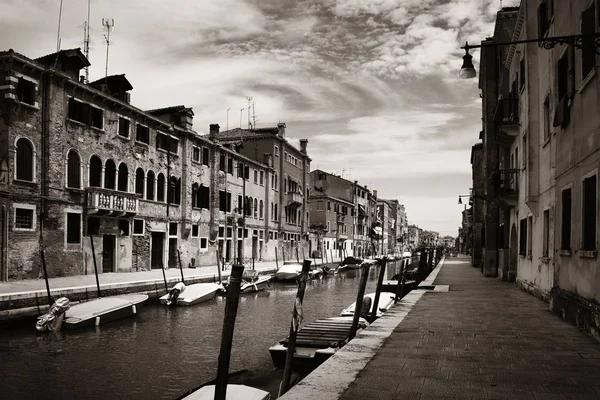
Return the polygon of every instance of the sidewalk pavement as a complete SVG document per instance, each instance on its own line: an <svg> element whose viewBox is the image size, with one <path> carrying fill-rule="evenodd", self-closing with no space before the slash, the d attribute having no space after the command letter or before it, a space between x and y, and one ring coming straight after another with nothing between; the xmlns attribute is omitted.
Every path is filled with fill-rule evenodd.
<svg viewBox="0 0 600 400"><path fill-rule="evenodd" d="M397 311L407 304L392 309L365 331L366 336L375 337L395 320L388 336L368 355L350 378L332 373L332 368L338 355L347 360L337 361L338 368L351 360L345 349L366 353L367 346L352 346L354 340L346 346L297 386L319 393L325 370L338 383L329 381L328 386L334 386L344 379L348 383L338 391L339 395L314 398L352 400L381 399L600 399L600 344L550 312L547 304L507 283L491 278L484 278L467 258L450 258L445 260L434 282L437 291L417 290L410 294L414 304L408 312ZM300 398L293 388L285 398ZM449 291L444 292L441 285L449 285ZM375 332L367 333L373 327Z"/></svg>

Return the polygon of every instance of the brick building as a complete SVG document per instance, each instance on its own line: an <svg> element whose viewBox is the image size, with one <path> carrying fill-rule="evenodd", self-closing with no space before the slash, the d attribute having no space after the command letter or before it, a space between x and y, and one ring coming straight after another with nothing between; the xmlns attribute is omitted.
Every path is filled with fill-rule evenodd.
<svg viewBox="0 0 600 400"><path fill-rule="evenodd" d="M218 125L211 125L211 134L202 136L192 130L193 110L182 105L144 112L130 104L131 85L124 75L114 75L86 85L79 77L80 70L90 64L79 49L64 50L33 60L11 50L0 53L2 89L0 96L0 167L1 244L0 275L1 281L41 277L42 250L50 277L93 273L95 261L100 272L117 272L176 266L179 259L184 267L196 265L215 265L218 253L228 261L243 253L256 258L275 258L266 246L272 225L269 219L270 179L277 170L269 157L259 160L246 156L234 146L218 141ZM245 207L245 218L240 218Z"/></svg>

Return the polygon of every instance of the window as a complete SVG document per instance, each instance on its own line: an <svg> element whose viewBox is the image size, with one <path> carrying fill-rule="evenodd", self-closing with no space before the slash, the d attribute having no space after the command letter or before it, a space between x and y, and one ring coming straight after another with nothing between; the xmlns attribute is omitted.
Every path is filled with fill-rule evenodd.
<svg viewBox="0 0 600 400"><path fill-rule="evenodd" d="M237 177L243 179L244 175L244 166L240 161L237 166Z"/></svg>
<svg viewBox="0 0 600 400"><path fill-rule="evenodd" d="M264 185L264 171L260 171L259 183L261 186Z"/></svg>
<svg viewBox="0 0 600 400"><path fill-rule="evenodd" d="M172 176L169 181L169 186L167 194L167 203L172 204L181 205L181 178L177 178Z"/></svg>
<svg viewBox="0 0 600 400"><path fill-rule="evenodd" d="M525 87L526 81L526 75L525 58L522 58L520 62L520 75L519 73L520 79L520 90L524 90L522 89Z"/></svg>
<svg viewBox="0 0 600 400"><path fill-rule="evenodd" d="M144 220L140 219L134 219L133 222L133 236L143 236L145 232L145 227Z"/></svg>
<svg viewBox="0 0 600 400"><path fill-rule="evenodd" d="M209 160L210 158L209 153L209 149L203 147L202 150L202 164L206 166L209 166Z"/></svg>
<svg viewBox="0 0 600 400"><path fill-rule="evenodd" d="M88 217L87 220L87 235L91 236L100 234L100 219L97 217Z"/></svg>
<svg viewBox="0 0 600 400"><path fill-rule="evenodd" d="M192 149L192 161L199 163L200 163L201 159L201 151L199 147L195 146L193 146Z"/></svg>
<svg viewBox="0 0 600 400"><path fill-rule="evenodd" d="M327 221L327 232L331 231L330 230L330 221Z"/></svg>
<svg viewBox="0 0 600 400"><path fill-rule="evenodd" d="M162 202L166 201L165 200L165 176L161 173L159 173L157 177L157 201Z"/></svg>
<svg viewBox="0 0 600 400"><path fill-rule="evenodd" d="M257 184L258 184L258 171L256 170L254 170L254 183Z"/></svg>
<svg viewBox="0 0 600 400"><path fill-rule="evenodd" d="M232 158L228 158L227 163L227 172L232 175L233 175L234 171L233 170L233 160Z"/></svg>
<svg viewBox="0 0 600 400"><path fill-rule="evenodd" d="M20 77L18 80L16 89L17 97L20 102L35 106L36 83L35 83L24 78Z"/></svg>
<svg viewBox="0 0 600 400"><path fill-rule="evenodd" d="M201 238L200 241L200 249L203 250L207 250L208 248L208 238Z"/></svg>
<svg viewBox="0 0 600 400"><path fill-rule="evenodd" d="M527 255L527 219L520 219L519 245L519 254L523 256Z"/></svg>
<svg viewBox="0 0 600 400"><path fill-rule="evenodd" d="M243 202L243 198L240 194L239 196L238 194L237 213L241 215L243 211L243 206L244 206Z"/></svg>
<svg viewBox="0 0 600 400"><path fill-rule="evenodd" d="M527 255L530 256L532 255L532 246L533 226L533 218L531 215L527 220Z"/></svg>
<svg viewBox="0 0 600 400"><path fill-rule="evenodd" d="M169 225L168 235L171 236L177 236L178 226L179 225L175 222L170 222Z"/></svg>
<svg viewBox="0 0 600 400"><path fill-rule="evenodd" d="M279 217L278 210L278 204L275 204L274 207L274 220L277 221L278 221L278 215Z"/></svg>
<svg viewBox="0 0 600 400"><path fill-rule="evenodd" d="M233 230L231 227L227 227L227 238L232 238Z"/></svg>
<svg viewBox="0 0 600 400"><path fill-rule="evenodd" d="M553 14L553 0L542 0L538 8L538 37L541 38L545 37L549 29Z"/></svg>
<svg viewBox="0 0 600 400"><path fill-rule="evenodd" d="M225 233L225 228L223 226L219 226L218 229L218 236L219 238L223 238Z"/></svg>
<svg viewBox="0 0 600 400"><path fill-rule="evenodd" d="M549 96L547 96L544 102L543 116L544 120L543 122L544 124L544 140L546 140L550 135L550 128L552 121L551 123L550 116L550 103Z"/></svg>
<svg viewBox="0 0 600 400"><path fill-rule="evenodd" d="M159 132L156 136L156 149L167 151L174 154L178 154L178 139L165 134Z"/></svg>
<svg viewBox="0 0 600 400"><path fill-rule="evenodd" d="M226 163L226 158L224 154L221 154L219 158L219 170L224 172L226 171L225 167Z"/></svg>
<svg viewBox="0 0 600 400"><path fill-rule="evenodd" d="M103 129L103 110L89 104L81 102L73 98L69 98L68 109L68 119L79 122L99 129Z"/></svg>
<svg viewBox="0 0 600 400"><path fill-rule="evenodd" d="M274 148L274 154L275 156L279 156L279 147L275 145Z"/></svg>
<svg viewBox="0 0 600 400"><path fill-rule="evenodd" d="M104 184L104 188L113 190L115 189L116 181L116 166L114 162L114 161L110 160L110 159L106 161L105 165Z"/></svg>
<svg viewBox="0 0 600 400"><path fill-rule="evenodd" d="M119 136L127 138L129 138L130 134L130 123L129 119L123 117L119 117L118 123L119 122L118 132Z"/></svg>
<svg viewBox="0 0 600 400"><path fill-rule="evenodd" d="M250 170L249 166L245 166L244 171L244 179L248 180L249 178L250 180Z"/></svg>
<svg viewBox="0 0 600 400"><path fill-rule="evenodd" d="M331 202L329 201L327 201L327 211L331 211Z"/></svg>
<svg viewBox="0 0 600 400"><path fill-rule="evenodd" d="M231 210L231 193L220 190L219 193L219 211L226 212L230 212Z"/></svg>
<svg viewBox="0 0 600 400"><path fill-rule="evenodd" d="M550 237L550 211L548 210L544 210L543 215L543 247L542 256L545 257L549 257Z"/></svg>
<svg viewBox="0 0 600 400"><path fill-rule="evenodd" d="M572 197L571 188L563 190L561 195L562 203L561 228L561 250L571 250L571 245L572 203Z"/></svg>
<svg viewBox="0 0 600 400"><path fill-rule="evenodd" d="M119 191L128 192L128 169L125 163L121 163L119 166L118 185L118 189Z"/></svg>
<svg viewBox="0 0 600 400"><path fill-rule="evenodd" d="M264 205L263 200L260 200L259 207L259 218L262 219L264 218Z"/></svg>
<svg viewBox="0 0 600 400"><path fill-rule="evenodd" d="M193 224L192 226L192 230L191 235L193 238L197 238L199 235L199 226L197 224Z"/></svg>
<svg viewBox="0 0 600 400"><path fill-rule="evenodd" d="M14 230L28 230L30 231L35 230L36 221L35 206L31 205L18 204L14 204Z"/></svg>
<svg viewBox="0 0 600 400"><path fill-rule="evenodd" d="M582 62L581 69L582 67L582 80L584 80L594 69L596 65L596 53L595 38L593 37L583 39L581 52ZM596 23L595 19L596 15L595 2L592 2L591 6L581 13L581 35L593 35L596 31Z"/></svg>
<svg viewBox="0 0 600 400"><path fill-rule="evenodd" d="M144 194L144 184L145 174L142 168L137 168L136 171L135 192L135 193L139 195L143 198Z"/></svg>
<svg viewBox="0 0 600 400"><path fill-rule="evenodd" d="M582 208L582 250L588 251L592 251L596 250L596 235L597 215L596 211L597 207L597 179L596 175L583 179L583 190L582 197L583 201Z"/></svg>
<svg viewBox="0 0 600 400"><path fill-rule="evenodd" d="M523 152L522 161L522 168L526 168L527 166L528 161L527 158L528 153L527 140L527 135L525 132L522 138L522 154Z"/></svg>
<svg viewBox="0 0 600 400"><path fill-rule="evenodd" d="M129 220L119 220L118 225L119 223L119 227L120 235L123 236L129 236L130 234L130 225Z"/></svg>
<svg viewBox="0 0 600 400"><path fill-rule="evenodd" d="M89 181L89 187L102 187L102 162L98 156L92 156L90 160Z"/></svg>
<svg viewBox="0 0 600 400"><path fill-rule="evenodd" d="M149 200L154 200L154 198L155 176L153 171L148 171L147 175L146 184L146 199Z"/></svg>
<svg viewBox="0 0 600 400"><path fill-rule="evenodd" d="M35 164L33 145L29 140L24 138L19 138L16 143L16 179L20 180L34 182L34 162Z"/></svg>
<svg viewBox="0 0 600 400"><path fill-rule="evenodd" d="M258 203L256 198L254 199L253 210L254 211L253 216L254 218L258 218Z"/></svg>
<svg viewBox="0 0 600 400"><path fill-rule="evenodd" d="M80 158L77 152L73 150L70 150L67 157L67 188L81 188L81 165Z"/></svg>
<svg viewBox="0 0 600 400"><path fill-rule="evenodd" d="M149 128L146 126L137 123L136 128L136 141L142 143L149 144L149 136L150 138L149 132Z"/></svg>

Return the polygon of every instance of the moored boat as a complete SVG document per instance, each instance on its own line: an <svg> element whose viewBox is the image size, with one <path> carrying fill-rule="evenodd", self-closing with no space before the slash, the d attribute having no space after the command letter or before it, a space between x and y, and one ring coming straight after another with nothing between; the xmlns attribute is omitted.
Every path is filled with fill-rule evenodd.
<svg viewBox="0 0 600 400"><path fill-rule="evenodd" d="M311 372L328 359L348 342L353 317L333 317L331 318L319 319L301 328L297 333L296 346L292 366L293 370L300 373L304 373ZM274 367L282 369L284 368L288 342L289 337L269 348ZM363 318L359 318L359 329L363 329L369 326L368 322Z"/></svg>
<svg viewBox="0 0 600 400"><path fill-rule="evenodd" d="M291 264L286 264L279 268L275 274L275 278L279 280L290 280L297 279L300 275L302 271L302 264L298 263Z"/></svg>
<svg viewBox="0 0 600 400"><path fill-rule="evenodd" d="M176 296L172 296L171 293L162 296L160 299L160 304L168 304L171 300L177 305L187 306L201 303L213 299L218 291L223 290L223 286L221 284L209 283L199 283L186 286L184 284L184 289L178 292Z"/></svg>
<svg viewBox="0 0 600 400"><path fill-rule="evenodd" d="M383 314L385 312L393 305L395 297L395 293L389 292L381 292L379 300L377 307L377 318L381 317ZM371 314L375 306L374 301L376 293L369 293L364 296L364 298L368 298L367 305L370 305L368 313L363 309L360 316L367 316L367 321L368 319L371 323L370 318ZM348 307L341 312L340 315L342 317L349 317L354 315L356 303L353 303ZM363 300L363 305L365 304L365 300Z"/></svg>
<svg viewBox="0 0 600 400"><path fill-rule="evenodd" d="M98 325L107 322L137 314L139 307L148 299L148 295L144 294L127 294L115 296L104 297L73 305L65 313L63 324L66 328L72 329Z"/></svg>
<svg viewBox="0 0 600 400"><path fill-rule="evenodd" d="M227 387L226 396L227 400L270 400L271 398L270 393L259 389L244 385L236 384L228 384ZM214 400L216 385L208 385L204 386L183 398L185 400Z"/></svg>
<svg viewBox="0 0 600 400"><path fill-rule="evenodd" d="M272 278L272 275L261 275L263 276L258 276L253 280L243 280L240 289L240 293L251 293L261 291L268 287L269 283Z"/></svg>

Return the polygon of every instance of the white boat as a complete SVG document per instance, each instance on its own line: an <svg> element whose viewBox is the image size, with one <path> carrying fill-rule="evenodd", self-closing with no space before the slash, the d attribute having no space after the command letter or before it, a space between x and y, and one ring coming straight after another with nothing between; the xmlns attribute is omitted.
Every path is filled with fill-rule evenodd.
<svg viewBox="0 0 600 400"><path fill-rule="evenodd" d="M297 279L300 275L302 271L302 264L298 263L288 264L284 265L280 268L278 270L275 274L275 278L279 280L288 280Z"/></svg>
<svg viewBox="0 0 600 400"><path fill-rule="evenodd" d="M251 293L261 291L265 289L269 285L269 281L272 279L272 275L261 275L263 276L258 276L253 280L243 280L240 289L240 293Z"/></svg>
<svg viewBox="0 0 600 400"><path fill-rule="evenodd" d="M127 294L100 298L77 304L70 307L65 313L64 319L63 323L65 327L70 329L91 326L96 326L103 323L137 314L138 308L148 299L148 295L144 294Z"/></svg>
<svg viewBox="0 0 600 400"><path fill-rule="evenodd" d="M244 385L234 384L227 384L226 399L229 400L270 400L271 398L270 393L265 391ZM208 385L203 387L183 398L183 400L213 400L215 395L215 385Z"/></svg>
<svg viewBox="0 0 600 400"><path fill-rule="evenodd" d="M323 274L323 269L318 267L314 267L316 268L312 268L309 272L309 277L310 279L314 279L317 278Z"/></svg>
<svg viewBox="0 0 600 400"><path fill-rule="evenodd" d="M381 317L383 314L385 312L393 305L395 297L395 293L389 292L381 292L377 308L377 318ZM356 302L351 305L340 313L340 316L345 317L354 315L354 313ZM370 302L371 306L367 315L369 320L374 307L375 307L374 303L375 293L370 293L363 296L370 298ZM360 315L364 316L366 312L362 311Z"/></svg>
<svg viewBox="0 0 600 400"><path fill-rule="evenodd" d="M187 306L204 302L213 299L218 291L223 290L223 286L221 284L209 283L200 283L187 286L179 294L176 298L176 304ZM169 294L166 294L160 297L160 304L167 304L169 298Z"/></svg>

